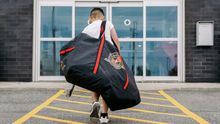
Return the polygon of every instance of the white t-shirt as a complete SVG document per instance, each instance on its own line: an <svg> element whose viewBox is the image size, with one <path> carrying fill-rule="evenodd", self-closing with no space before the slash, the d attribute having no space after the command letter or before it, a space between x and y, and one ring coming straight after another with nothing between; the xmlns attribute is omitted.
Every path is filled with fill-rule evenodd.
<svg viewBox="0 0 220 124"><path fill-rule="evenodd" d="M102 21L103 20L97 20L93 22L87 26L86 26L82 32L83 33L85 33L92 37L97 38L99 38L101 25ZM111 39L111 37L110 30L114 27L113 25L110 21L106 21L105 34L105 39L111 43L112 45L113 43Z"/></svg>

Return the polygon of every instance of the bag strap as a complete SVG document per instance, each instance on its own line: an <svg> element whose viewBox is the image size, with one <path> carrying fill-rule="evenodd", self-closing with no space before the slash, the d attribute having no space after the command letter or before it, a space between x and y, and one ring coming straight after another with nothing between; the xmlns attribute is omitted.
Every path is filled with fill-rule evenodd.
<svg viewBox="0 0 220 124"><path fill-rule="evenodd" d="M99 40L102 36L103 35L104 35L106 25L106 21L102 21L100 29L100 31Z"/></svg>
<svg viewBox="0 0 220 124"><path fill-rule="evenodd" d="M103 21L101 25L100 32L100 36L99 37L100 43L98 48L97 55L94 68L93 69L93 73L96 74L97 73L100 61L100 60L102 53L105 41L105 34L104 36L105 31L105 27L106 21Z"/></svg>
<svg viewBox="0 0 220 124"><path fill-rule="evenodd" d="M120 52L118 47L112 37L111 38L111 39L113 43L116 48L116 49L120 56Z"/></svg>

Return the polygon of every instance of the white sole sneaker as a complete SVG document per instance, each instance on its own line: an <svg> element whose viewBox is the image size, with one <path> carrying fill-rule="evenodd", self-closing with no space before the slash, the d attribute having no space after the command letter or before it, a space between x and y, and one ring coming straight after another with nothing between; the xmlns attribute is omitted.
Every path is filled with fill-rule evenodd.
<svg viewBox="0 0 220 124"><path fill-rule="evenodd" d="M92 105L91 111L90 118L99 118L100 104L99 102L94 102Z"/></svg>
<svg viewBox="0 0 220 124"><path fill-rule="evenodd" d="M100 120L100 124L108 124L109 123L109 119L106 115L106 117L102 117L98 120Z"/></svg>

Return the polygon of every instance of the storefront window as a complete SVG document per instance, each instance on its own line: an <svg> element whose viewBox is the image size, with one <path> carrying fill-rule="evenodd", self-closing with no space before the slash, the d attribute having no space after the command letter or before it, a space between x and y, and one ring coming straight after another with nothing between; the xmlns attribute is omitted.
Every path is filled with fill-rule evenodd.
<svg viewBox="0 0 220 124"><path fill-rule="evenodd" d="M62 46L68 42L63 39L68 38L72 39L72 7L70 6L41 6L41 17L40 28L41 26L40 39L40 76L61 76L62 74L60 70L60 59L59 52Z"/></svg>
<svg viewBox="0 0 220 124"><path fill-rule="evenodd" d="M121 54L123 57L128 66L133 72L136 76L142 76L143 74L143 42L122 42L120 46L121 46Z"/></svg>
<svg viewBox="0 0 220 124"><path fill-rule="evenodd" d="M146 13L147 15L147 37L152 37L159 38L163 37L164 38L177 37L177 7L147 7Z"/></svg>
<svg viewBox="0 0 220 124"><path fill-rule="evenodd" d="M41 46L40 50L41 48L40 61L41 59L40 64L40 75L43 76L58 76L62 75L62 73L60 69L60 57L59 52L62 46L66 44L68 42L55 41L57 42L51 41L41 41Z"/></svg>
<svg viewBox="0 0 220 124"><path fill-rule="evenodd" d="M147 41L146 44L146 76L177 76L178 74L177 60L178 56L177 51L178 46L177 29L178 31L177 24L177 6L147 6L146 11L146 26L147 28L146 33L146 37L154 41ZM173 42L169 41L169 38L173 38Z"/></svg>
<svg viewBox="0 0 220 124"><path fill-rule="evenodd" d="M114 24L118 34L119 38L142 38L143 36L143 8L141 7L113 7L112 10L112 23Z"/></svg>
<svg viewBox="0 0 220 124"><path fill-rule="evenodd" d="M41 37L45 37L49 38L54 37L52 38L59 37L72 37L72 7L60 7L48 6L45 6L41 7Z"/></svg>
<svg viewBox="0 0 220 124"><path fill-rule="evenodd" d="M177 42L147 42L146 47L147 51L146 54L147 64L146 62L147 71L146 75L149 76L177 76Z"/></svg>
<svg viewBox="0 0 220 124"><path fill-rule="evenodd" d="M40 4L38 16L39 14L41 16L37 19L40 29L36 32L37 40L37 59L37 69L41 69L37 72L39 79L53 78L53 76L61 79L63 75L60 69L60 64L59 51L63 45L64 45L74 37L81 33L88 24L88 19L91 9L95 7L100 7L104 10L105 16L105 20L112 21L120 42L121 54L125 61L136 77L136 79L156 79L169 78L176 79L181 71L182 67L178 67L180 60L177 59L181 57L181 53L177 53L182 49L180 45L182 41L180 37L181 33L179 32L182 28L180 23L181 21L181 15L178 15L180 9L177 1L167 3L163 1L159 2L151 0L144 5L145 2L138 2L134 1L130 2L125 2L113 3L92 1L88 2L77 1L75 2L66 1L64 3L58 0L59 2L45 1ZM56 5L59 3L63 5ZM180 47L180 50L176 49Z"/></svg>

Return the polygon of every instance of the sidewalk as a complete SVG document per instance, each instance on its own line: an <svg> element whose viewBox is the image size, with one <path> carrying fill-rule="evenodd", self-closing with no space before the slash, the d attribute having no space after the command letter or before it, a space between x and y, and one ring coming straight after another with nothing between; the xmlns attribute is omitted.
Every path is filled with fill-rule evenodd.
<svg viewBox="0 0 220 124"><path fill-rule="evenodd" d="M171 82L173 83L137 83L139 90L161 90L161 89L165 90L169 90L176 89L174 90L187 89L220 89L220 83L177 83ZM48 89L67 89L71 88L72 85L68 83L54 82L0 82L0 89L29 89L33 88ZM80 89L79 87L76 88Z"/></svg>

